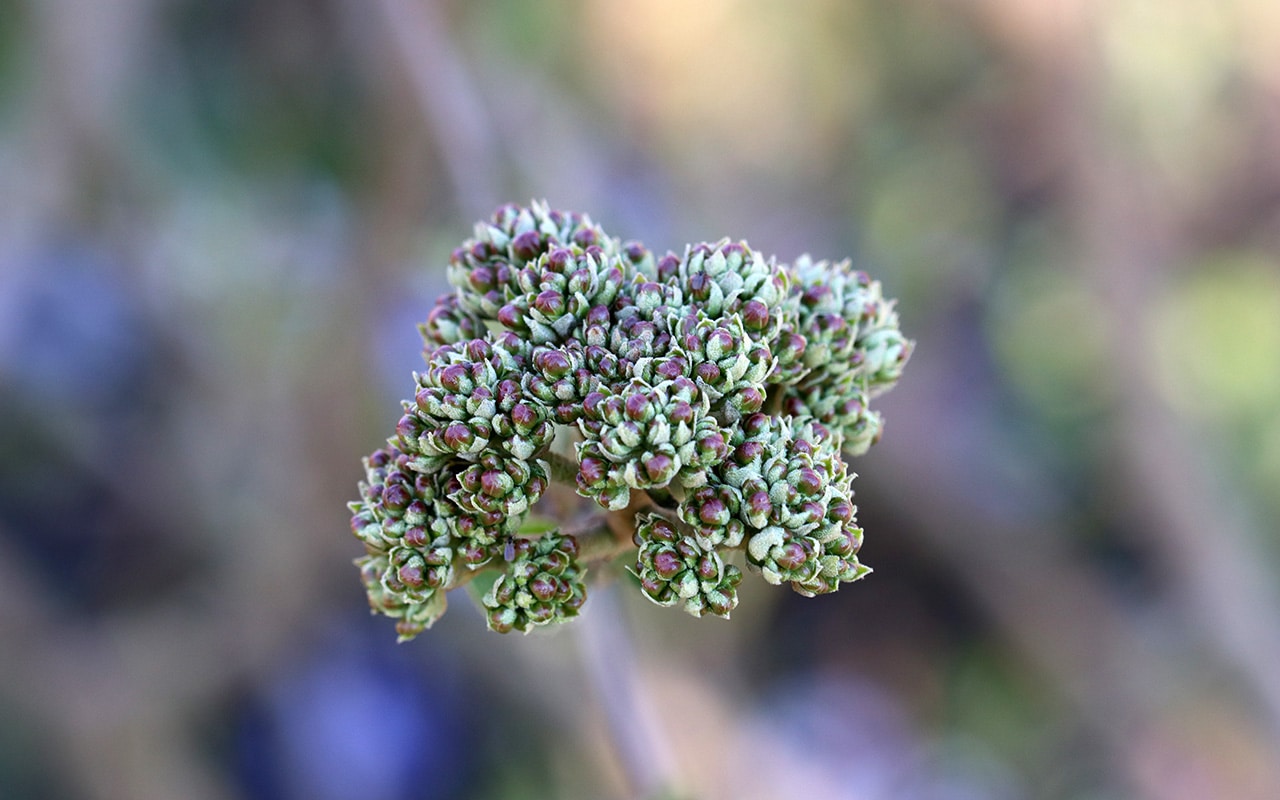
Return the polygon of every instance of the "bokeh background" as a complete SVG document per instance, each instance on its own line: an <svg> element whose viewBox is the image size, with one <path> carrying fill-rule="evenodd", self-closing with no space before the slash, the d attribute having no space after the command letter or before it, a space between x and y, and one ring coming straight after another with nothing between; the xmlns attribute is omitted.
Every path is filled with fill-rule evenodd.
<svg viewBox="0 0 1280 800"><path fill-rule="evenodd" d="M625 798L669 779L699 799L1280 798L1280 5L1271 0L802 0L545 0L0 0L0 797L122 799ZM415 327L443 287L446 256L497 203L535 198L589 213L611 233L663 250L727 234L780 257L850 258L884 282L918 348L899 388L882 399L887 435L855 468L869 579L813 601L749 580L731 623L649 606L621 576L603 576L581 621L552 635L491 635L464 597L429 634L397 647L389 621L368 616L346 523L363 456L390 433L420 354Z"/></svg>

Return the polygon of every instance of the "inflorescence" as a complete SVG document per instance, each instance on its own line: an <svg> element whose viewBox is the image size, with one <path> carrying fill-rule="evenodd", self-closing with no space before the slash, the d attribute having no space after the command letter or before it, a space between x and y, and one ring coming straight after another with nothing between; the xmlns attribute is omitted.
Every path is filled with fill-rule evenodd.
<svg viewBox="0 0 1280 800"><path fill-rule="evenodd" d="M862 540L845 455L859 456L880 438L883 422L868 402L897 383L912 348L878 282L844 262L811 261L806 255L788 266L727 238L657 257L640 244L613 239L585 215L534 204L501 206L449 259L448 278L455 290L440 299L420 327L426 363L393 437L365 460L359 501L352 503L352 530L366 548L357 562L373 609L394 618L402 641L430 627L445 611L447 591L484 573L497 574L482 599L489 628L503 633L557 623L577 615L586 598L585 565L633 551L640 591L659 605L679 605L694 616L730 616L742 575L735 558L773 585L785 583L805 596L831 592L869 572L855 557ZM529 513L558 482L599 504L593 520L571 532L543 524Z"/></svg>

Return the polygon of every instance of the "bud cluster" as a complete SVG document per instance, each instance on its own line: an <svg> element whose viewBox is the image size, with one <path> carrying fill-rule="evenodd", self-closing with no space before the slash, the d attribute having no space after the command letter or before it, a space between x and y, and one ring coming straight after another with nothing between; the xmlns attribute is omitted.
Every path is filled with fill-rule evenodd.
<svg viewBox="0 0 1280 800"><path fill-rule="evenodd" d="M482 599L490 629L525 632L575 617L584 604L586 566L631 551L642 595L661 605L678 605L693 616L727 616L736 605L741 563L771 584L786 584L804 596L830 592L867 574L856 555L862 540L845 455L859 455L878 440L884 423L869 401L895 385L913 346L900 332L893 301L884 298L879 284L848 264L801 259L786 265L727 238L656 258L643 245L611 238L587 216L537 203L503 206L452 254L447 269L454 290L439 300L420 326L426 362L389 444L367 458L351 528L366 550L357 563L373 609L395 619L402 640L429 628L444 612L446 592L490 570L499 573ZM570 536L555 529L537 535L528 517L555 479L597 505L602 524Z"/></svg>

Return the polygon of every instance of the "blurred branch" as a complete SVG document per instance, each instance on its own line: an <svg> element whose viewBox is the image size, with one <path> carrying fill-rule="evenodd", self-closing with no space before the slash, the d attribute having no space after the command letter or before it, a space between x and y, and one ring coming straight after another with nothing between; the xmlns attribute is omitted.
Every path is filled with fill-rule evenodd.
<svg viewBox="0 0 1280 800"><path fill-rule="evenodd" d="M956 373L970 361L947 348L961 347L965 337L945 326L915 333L922 344L914 356L908 378L892 398L892 432L875 450L874 482L894 490L877 493L878 502L893 503L896 513L913 522L912 529L927 540L927 550L941 554L955 575L1028 659L1062 688L1080 718L1120 766L1155 712L1155 699L1145 696L1144 687L1158 684L1168 671L1164 657L1144 646L1134 623L1121 613L1098 576L1091 573L1065 545L1069 538L1059 522L1013 502L995 503L992 498L1015 497L1017 491L995 466L1015 459L995 441L983 440L983 450L964 457L969 432L949 423L965 419L970 427L983 421L982 409L961 408L955 387L966 385L964 376Z"/></svg>
<svg viewBox="0 0 1280 800"><path fill-rule="evenodd" d="M1117 387L1119 400L1107 417L1111 447L1106 450L1127 491L1117 493L1153 555L1168 570L1170 591L1222 663L1229 664L1261 704L1260 710L1273 734L1280 731L1280 629L1274 623L1280 607L1276 584L1248 520L1246 499L1215 477L1187 424L1170 412L1151 379L1144 311L1164 287L1178 253L1194 250L1177 197L1162 189L1158 168L1142 153L1121 142L1105 109L1116 99L1103 95L1109 83L1098 54L1107 14L1094 4L1039 5L1008 0L986 0L978 4L995 39L1004 41L1029 95L1039 98L1034 107L1038 140L1055 151L1040 160L1062 165L1058 176L1070 219L1083 246L1084 270L1115 337L1105 362L1112 370L1100 380ZM1026 620L1009 619L1016 632L1051 662L1088 668L1079 655L1101 644L1107 654L1088 673L1100 686L1079 686L1079 677L1064 672L1061 679L1086 693L1091 707L1107 714L1108 692L1097 691L1120 675L1135 688L1153 684L1143 674L1161 668L1160 659L1138 643L1137 633L1104 602L1104 590L1063 557L1036 565L1047 553L1024 551L1015 566L1009 553L993 547L978 554L953 553L966 559L962 572L987 575L973 587L980 594L988 593L987 579L999 579L1052 636L1039 635ZM955 551L956 544L940 536L935 544ZM939 468L929 478L946 483L948 476ZM905 513L928 513L930 508L912 506ZM894 438L905 434L895 425Z"/></svg>
<svg viewBox="0 0 1280 800"><path fill-rule="evenodd" d="M500 199L499 154L488 115L479 99L479 94L447 30L447 25L436 0L378 0L390 37L416 90L423 119L440 149L457 205L468 214L487 212Z"/></svg>
<svg viewBox="0 0 1280 800"><path fill-rule="evenodd" d="M1175 254L1192 249L1183 239L1184 220L1169 193L1160 191L1156 166L1123 151L1104 127L1100 89L1107 81L1098 74L1089 49L1097 34L1096 25L1085 29L1053 66L1041 66L1044 75L1058 75L1058 101L1047 106L1048 123L1064 131L1068 152L1067 189L1074 202L1075 221L1086 248L1085 273L1108 316L1116 340L1105 363L1113 367L1108 379L1118 388L1119 400L1110 418L1115 459L1130 490L1122 494L1141 521L1150 547L1173 573L1172 590L1196 620L1202 635L1237 672L1261 702L1272 732L1280 735L1280 632L1275 623L1280 604L1274 577L1256 543L1261 539L1240 510L1248 506L1245 498L1214 477L1187 424L1172 413L1153 384L1144 309L1164 290ZM1073 74L1067 79L1055 70L1067 67Z"/></svg>
<svg viewBox="0 0 1280 800"><path fill-rule="evenodd" d="M1198 622L1201 633L1239 673L1262 702L1273 732L1280 733L1280 629L1274 623L1280 604L1274 580L1256 543L1261 539L1241 511L1248 503L1206 468L1210 458L1194 443L1189 426L1171 412L1150 380L1143 315L1135 313L1162 290L1175 225L1166 206L1143 190L1148 181L1111 159L1102 141L1083 144L1078 165L1080 203L1081 225L1093 252L1089 260L1095 291L1109 315L1117 341L1131 343L1112 349L1113 380L1121 396L1111 419L1117 462L1129 490L1123 493L1147 535L1148 544L1173 573L1172 590Z"/></svg>
<svg viewBox="0 0 1280 800"><path fill-rule="evenodd" d="M578 633L579 650L591 688L604 713L606 726L614 749L632 790L631 796L638 800L662 797L676 786L673 762L652 712L654 704L643 702L641 682L635 670L637 662L625 619L612 586L598 582L593 588L591 608L583 615ZM653 694L648 697L659 706L662 701L660 694Z"/></svg>

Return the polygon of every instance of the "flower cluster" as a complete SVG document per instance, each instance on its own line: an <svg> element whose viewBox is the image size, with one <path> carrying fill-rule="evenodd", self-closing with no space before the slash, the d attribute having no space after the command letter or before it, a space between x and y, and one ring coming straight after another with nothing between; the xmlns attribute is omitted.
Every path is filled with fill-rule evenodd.
<svg viewBox="0 0 1280 800"><path fill-rule="evenodd" d="M439 300L420 326L426 362L391 440L365 460L365 478L352 508L352 531L366 549L357 562L373 609L395 619L402 640L428 629L444 612L446 592L485 573L498 573L481 600L491 630L524 632L577 616L586 598L585 568L630 551L642 594L659 605L679 605L693 616L729 616L743 572L733 562L806 596L829 593L869 572L856 555L862 540L845 456L860 455L879 439L884 421L869 403L897 383L912 348L879 284L848 264L801 259L786 265L728 238L656 257L641 244L613 239L587 216L534 204L501 206L450 258L447 275L454 290ZM531 515L554 480L596 504L598 522L569 535Z"/></svg>

